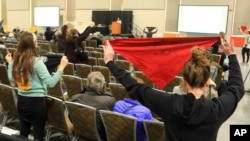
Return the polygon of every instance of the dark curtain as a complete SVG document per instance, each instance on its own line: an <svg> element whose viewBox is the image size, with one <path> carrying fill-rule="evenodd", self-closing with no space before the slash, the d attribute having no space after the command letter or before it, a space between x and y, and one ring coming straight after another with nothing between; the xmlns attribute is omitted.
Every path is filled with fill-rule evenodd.
<svg viewBox="0 0 250 141"><path fill-rule="evenodd" d="M109 22L111 21L110 16L110 11L92 11L92 21L96 22L95 23L95 25L96 25L100 24L104 26L108 26L112 23Z"/></svg>
<svg viewBox="0 0 250 141"><path fill-rule="evenodd" d="M121 29L121 34L130 34L132 33L133 17L133 12L131 11L92 11L92 21L94 21L96 25L101 24L104 26L108 26L111 25L112 22L117 20L118 16L120 18L122 22Z"/></svg>

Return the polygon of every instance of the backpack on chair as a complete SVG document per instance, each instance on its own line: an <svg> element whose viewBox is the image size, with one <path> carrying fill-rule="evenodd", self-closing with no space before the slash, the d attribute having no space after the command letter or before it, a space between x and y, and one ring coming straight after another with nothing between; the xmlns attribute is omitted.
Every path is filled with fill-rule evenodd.
<svg viewBox="0 0 250 141"><path fill-rule="evenodd" d="M77 38L74 38L74 45L75 49L74 50L75 54L80 61L88 61L88 56L86 52L84 52L84 49L77 44Z"/></svg>

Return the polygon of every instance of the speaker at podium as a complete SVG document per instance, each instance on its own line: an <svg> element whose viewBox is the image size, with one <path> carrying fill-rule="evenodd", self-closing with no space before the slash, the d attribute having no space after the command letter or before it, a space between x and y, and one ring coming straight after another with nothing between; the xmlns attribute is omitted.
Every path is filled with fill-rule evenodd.
<svg viewBox="0 0 250 141"><path fill-rule="evenodd" d="M118 21L113 21L111 25L111 33L114 34L121 34L121 23L117 22Z"/></svg>

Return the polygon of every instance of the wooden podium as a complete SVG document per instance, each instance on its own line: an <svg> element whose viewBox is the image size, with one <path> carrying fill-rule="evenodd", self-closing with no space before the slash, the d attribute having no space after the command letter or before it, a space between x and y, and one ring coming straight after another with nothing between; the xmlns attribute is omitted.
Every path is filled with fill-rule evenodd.
<svg viewBox="0 0 250 141"><path fill-rule="evenodd" d="M118 21L113 21L111 26L111 30L112 34L121 34L121 24L119 23L116 22Z"/></svg>

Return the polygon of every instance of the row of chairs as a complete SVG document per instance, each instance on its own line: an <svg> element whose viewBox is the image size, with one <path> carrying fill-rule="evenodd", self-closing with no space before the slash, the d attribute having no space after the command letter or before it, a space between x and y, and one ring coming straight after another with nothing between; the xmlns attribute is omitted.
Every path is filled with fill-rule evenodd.
<svg viewBox="0 0 250 141"><path fill-rule="evenodd" d="M9 42L5 41L4 44L6 48L17 48L17 43L15 42Z"/></svg>
<svg viewBox="0 0 250 141"><path fill-rule="evenodd" d="M65 74L73 75L77 75L81 77L86 78L86 72L87 74L91 71L89 70L94 70L98 68L107 68L104 62L104 60L103 58L93 59L93 57L89 57L89 64L78 64L68 63L64 71ZM124 60L115 60L114 62L121 68L128 71L134 71L134 67L128 61ZM139 71L137 68L135 71Z"/></svg>
<svg viewBox="0 0 250 141"><path fill-rule="evenodd" d="M62 133L67 136L72 140L77 140L80 138L90 140L94 140L99 141L101 140L98 133L96 119L96 108L91 107L83 104L67 101L61 100L52 96L46 96L47 108L48 113L47 117L47 121L46 136L45 140L48 141L50 140L54 131ZM128 116L124 114L103 110L99 110L106 132L108 141L125 141L129 140L134 141L136 140L136 126L137 122L136 118ZM15 88L8 86L9 85L0 84L0 101L2 105L2 113L6 118L3 120L6 121L7 116L13 116L18 119L18 117L14 95L16 95ZM164 126L163 122L149 121L145 121L144 125L148 141L160 141L164 140L165 136L164 130ZM69 114L71 126L69 123L68 116ZM6 125L3 122L2 126Z"/></svg>
<svg viewBox="0 0 250 141"><path fill-rule="evenodd" d="M63 79L67 89L68 93L71 97L73 93L74 94L78 93L82 90L87 78L88 74L93 71L99 71L104 75L106 82L106 87L107 92L115 93L113 94L118 96L121 92L122 96L121 89L119 93L115 92L111 92L114 91L114 87L112 84L119 84L120 85L111 74L108 68L103 66L94 66L83 64L73 64L69 63L67 67L65 69ZM0 73L2 74L0 78L0 82L7 85L11 85L11 83L8 78L7 73L7 69L6 65L2 64L0 64ZM155 87L153 83L140 71L134 71L133 74L143 79L145 84L151 87ZM168 91L172 91L173 87L179 84L180 80L177 76L176 79L178 80L175 80L175 79L166 86L163 90ZM48 89L52 91L56 88L55 92L59 93L60 91L60 94L62 90L63 89L58 87L61 87L62 83L61 81L53 88ZM56 95L61 97L61 95ZM112 86L110 86L110 82L111 84ZM121 87L123 86L119 86L117 87Z"/></svg>
<svg viewBox="0 0 250 141"><path fill-rule="evenodd" d="M58 53L58 49L57 49L58 47L56 43L54 43L46 41L39 41L38 44L39 47L38 50L40 53L41 51L45 53L52 53L50 52L54 53ZM82 45L83 48L89 48L87 47L98 48L94 46L98 46L94 43L97 41L87 40L85 41L83 41L81 45ZM95 49L99 51L101 50ZM87 49L87 53L89 52Z"/></svg>
<svg viewBox="0 0 250 141"><path fill-rule="evenodd" d="M108 68L103 66L94 66L83 64L78 64L72 65L74 64L69 64L65 69L64 75L63 77L63 81L58 82L56 86L53 88L49 88L50 93L54 93L58 98L63 98L62 95L64 92L62 86L64 83L66 86L66 88L68 92L68 96L70 97L75 94L80 92L83 88L84 85L85 87L87 77L90 72L95 71L99 71L105 76L106 84L105 91L110 93L117 97L118 100L122 98L124 98L124 94L126 93L125 89L111 74ZM8 85L12 85L8 78L7 73L7 69L6 65L2 64L0 64L0 72L1 74L0 79L0 83L2 83ZM176 76L170 83L163 88L164 91L170 92L172 91L174 86L176 86L180 84L181 78L180 76ZM155 87L153 83L140 71L134 71L133 74L143 79L146 85L151 87Z"/></svg>
<svg viewBox="0 0 250 141"><path fill-rule="evenodd" d="M105 76L106 82L106 86L104 90L104 92L110 92L114 94L115 97L116 95L118 100L124 98L125 94L126 96L126 91L121 84L117 83L113 80L111 81L107 81L109 80L111 75L110 72L107 67L100 66L100 67L97 66L92 68L90 65L82 64L76 64L76 69L82 74L72 75L67 75L67 73L65 73L62 77L62 78L53 88L49 88L49 93L58 98L63 99L64 99L64 93L66 90L69 98L73 96L75 94L80 93L83 89L84 86L86 86L86 79L88 74L92 71L100 71ZM0 83L5 84L11 86L13 86L9 80L8 78L6 65L2 64L0 64L0 74L1 72L0 79ZM143 75L142 73L138 72L138 75ZM63 84L66 88L64 89ZM73 70L73 66L71 69ZM109 89L111 90L106 90Z"/></svg>

